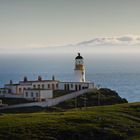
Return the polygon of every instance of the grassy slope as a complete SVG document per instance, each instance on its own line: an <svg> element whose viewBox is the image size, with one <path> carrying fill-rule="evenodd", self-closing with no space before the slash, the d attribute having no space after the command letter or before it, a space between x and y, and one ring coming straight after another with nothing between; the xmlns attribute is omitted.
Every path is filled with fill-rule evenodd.
<svg viewBox="0 0 140 140"><path fill-rule="evenodd" d="M70 108L74 108L76 104L77 107L82 107L86 106L91 107L89 106L105 105L110 105L122 103L127 103L127 100L120 97L117 92L106 88L102 88L98 90L96 91L98 92L89 92L85 94L79 96L75 99L71 99L61 103L58 105L56 106L64 109Z"/></svg>
<svg viewBox="0 0 140 140"><path fill-rule="evenodd" d="M32 101L21 98L4 98L0 97L1 100L2 98L2 103L4 104L13 105L18 104L27 103L34 102Z"/></svg>
<svg viewBox="0 0 140 140"><path fill-rule="evenodd" d="M81 108L85 106L89 107L92 106L109 105L125 103L127 103L127 100L120 97L117 92L114 91L109 89L104 88L100 88L97 92L89 92L85 94L81 95L76 98L65 101L59 104L54 107L49 108L35 107L26 107L22 108L6 109L1 112L6 113L29 113L45 111L60 111L74 108L76 107ZM6 103L10 105L15 104L23 103L28 102L32 102L24 99L13 99L3 98L3 103ZM55 90L57 91L54 91L54 97L63 96L61 95L69 94L65 91L59 90Z"/></svg>
<svg viewBox="0 0 140 140"><path fill-rule="evenodd" d="M76 139L83 140L91 140L96 139L103 140L101 139L108 140L112 139L115 140L128 139L130 140L135 139L139 139L140 135L140 103L135 103L131 104L125 104L105 106L91 107L82 109L70 110L66 112L53 112L49 113L45 112L36 113L18 114L0 114L0 140L6 139L15 140L27 140L34 139L34 140L38 139L57 140L55 139L62 140L72 140L70 139L78 140Z"/></svg>

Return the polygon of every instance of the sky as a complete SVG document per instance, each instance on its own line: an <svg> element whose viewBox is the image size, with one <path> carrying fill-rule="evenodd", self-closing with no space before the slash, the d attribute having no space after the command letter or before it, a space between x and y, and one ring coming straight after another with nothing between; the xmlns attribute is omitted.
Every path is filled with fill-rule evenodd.
<svg viewBox="0 0 140 140"><path fill-rule="evenodd" d="M19 49L23 50L29 48L41 48L53 46L66 46L69 44L77 44L81 42L88 41L95 39L119 38L127 35L133 38L139 38L134 41L138 41L139 45L140 17L140 0L0 0L0 51L7 50ZM129 47L129 41L124 45ZM131 44L135 45L132 41Z"/></svg>

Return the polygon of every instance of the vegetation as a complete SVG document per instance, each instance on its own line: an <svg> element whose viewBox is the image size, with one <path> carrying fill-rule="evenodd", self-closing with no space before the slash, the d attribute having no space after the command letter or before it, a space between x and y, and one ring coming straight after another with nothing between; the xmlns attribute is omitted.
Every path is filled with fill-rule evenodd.
<svg viewBox="0 0 140 140"><path fill-rule="evenodd" d="M16 104L29 103L34 101L24 99L22 98L8 98L0 97L0 101L1 99L3 104L14 105Z"/></svg>
<svg viewBox="0 0 140 140"><path fill-rule="evenodd" d="M94 140L92 139L99 140L127 140L125 139L131 140L135 140L140 138L140 103L125 103L127 104L122 104L106 106L100 106L69 110L65 112L60 111L54 112L46 112L19 114L5 114L1 113L0 118L0 140L28 140L32 139L36 140L40 139L53 140Z"/></svg>
<svg viewBox="0 0 140 140"><path fill-rule="evenodd" d="M1 111L1 112L6 113L29 113L45 111L49 112L56 111L63 111L68 109L77 108L87 107L94 106L109 105L123 103L127 103L127 100L120 97L116 92L109 89L101 88L103 89L99 89L96 93L94 92L90 92L80 96L74 99L71 99L66 101L59 104L54 107L49 108L35 107L25 107L21 108L7 109ZM29 102L28 100L24 99L11 99L6 98L2 100L5 101L3 102L11 105L12 104L26 103ZM65 93L69 94L65 91L57 90L54 93L54 97L58 97L67 94Z"/></svg>
<svg viewBox="0 0 140 140"><path fill-rule="evenodd" d="M69 93L71 91L58 90L54 90L53 93L53 98L59 97L65 95Z"/></svg>
<svg viewBox="0 0 140 140"><path fill-rule="evenodd" d="M96 91L98 92L89 92L78 97L74 99L71 99L59 104L59 105L56 106L64 109L79 107L81 108L82 107L87 107L101 105L110 105L123 103L127 103L127 100L123 98L120 97L117 92L106 88L102 88L98 90Z"/></svg>
<svg viewBox="0 0 140 140"><path fill-rule="evenodd" d="M68 100L60 104L55 107L50 108L32 107L9 109L1 110L0 117L0 140L7 140L11 139L15 140L28 140L32 139L36 140L40 139L55 140L89 140L95 139L100 140L106 140L110 139L117 140L129 139L131 140L140 138L140 103L128 104L112 105L110 104L126 103L127 101L126 99L122 99L116 92L109 89L99 89L96 93L90 92L80 96L75 99ZM4 99L3 100L4 103L12 104L23 103L28 102L24 100ZM54 91L54 97L58 97L66 94L66 92L58 91ZM69 109L77 107L76 109L71 110ZM112 106L101 106L103 105L110 105ZM97 107L90 107L95 106Z"/></svg>

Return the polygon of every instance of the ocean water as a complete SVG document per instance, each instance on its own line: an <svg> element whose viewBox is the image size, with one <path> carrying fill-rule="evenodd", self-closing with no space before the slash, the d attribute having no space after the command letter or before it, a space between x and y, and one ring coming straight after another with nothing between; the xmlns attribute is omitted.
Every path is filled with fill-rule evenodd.
<svg viewBox="0 0 140 140"><path fill-rule="evenodd" d="M102 87L110 88L117 91L121 97L125 98L130 102L135 102L140 101L140 55L139 53L135 54L134 53L130 54L117 54L119 53L114 54L110 53L111 54L101 53L89 53L87 54L83 52L82 55L84 58L85 65L86 69L86 80L94 82L96 85L100 85ZM1 54L0 57L0 87L3 87L3 85L9 83L10 80L13 80L15 83L23 79L24 75L25 76L29 77L27 78L33 80L37 79L37 75L41 75L43 79L51 79L52 75L55 75L56 79L64 81L71 81L74 79L73 76L73 71L74 67L75 57L78 54L72 53L65 53L61 54L57 53L44 53L40 54L39 53L35 54Z"/></svg>
<svg viewBox="0 0 140 140"><path fill-rule="evenodd" d="M125 98L130 102L136 102L140 101L140 84L139 86L140 80L140 75L138 72L137 74L131 73L98 73L94 74L87 74L86 77L87 81L91 81L95 83L96 85L100 85L100 87L102 87L109 88L118 92L121 97ZM15 83L21 80L22 80L25 75L29 78L28 79L34 80L38 78L36 77L39 75L41 75L43 79L51 79L51 72L50 74L48 73L1 73L0 76L0 86L2 87L5 83L9 83L9 80L12 79ZM73 73L58 73L55 75L56 79L64 81L72 81L73 77Z"/></svg>
<svg viewBox="0 0 140 140"><path fill-rule="evenodd" d="M130 102L139 102L140 100L140 73L110 73L97 73L99 74L95 74L91 76L92 75L88 75L88 77L91 81L93 79L93 81L97 84L98 84L102 87L104 87L112 89L117 91L121 97L125 98ZM92 79L91 78L92 76Z"/></svg>

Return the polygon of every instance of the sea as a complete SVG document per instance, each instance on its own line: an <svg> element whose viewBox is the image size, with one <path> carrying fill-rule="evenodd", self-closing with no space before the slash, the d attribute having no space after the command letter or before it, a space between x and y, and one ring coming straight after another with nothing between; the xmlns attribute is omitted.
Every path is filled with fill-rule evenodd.
<svg viewBox="0 0 140 140"><path fill-rule="evenodd" d="M128 55L128 60L126 56L125 57L125 59L122 59L125 56L110 55L101 55L93 54L91 55L85 55L86 78L87 81L91 81L95 83L95 85L97 85L104 88L109 88L116 91L122 98L126 98L129 102L139 102L140 100L140 63L137 58L139 57L137 56L132 58L130 62L130 55ZM29 80L33 80L37 79L38 76L42 76L43 79L51 79L53 74L57 80L66 81L72 81L74 78L74 71L73 73L74 65L74 57L76 56L67 54L63 55L50 54L37 55L13 55L9 54L11 55L1 55L0 58L0 87L3 87L5 83L6 85L11 79L15 83L17 83L22 80L24 76L27 76Z"/></svg>

